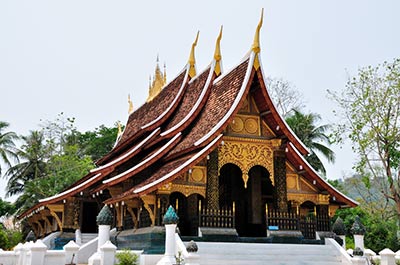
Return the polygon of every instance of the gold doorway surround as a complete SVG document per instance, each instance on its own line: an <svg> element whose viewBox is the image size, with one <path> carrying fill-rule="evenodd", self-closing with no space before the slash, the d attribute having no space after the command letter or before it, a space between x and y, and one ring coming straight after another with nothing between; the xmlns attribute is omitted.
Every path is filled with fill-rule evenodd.
<svg viewBox="0 0 400 265"><path fill-rule="evenodd" d="M273 152L278 149L281 144L281 140L279 139L266 140L262 139L257 139L234 137L225 136L223 139L223 144L219 145L218 155L219 159L218 164L219 171L225 164L231 163L237 166L241 169L245 188L247 188L247 184L249 177L249 172L251 168L257 165L265 167L268 171L270 175L270 180L274 186L274 179Z"/></svg>

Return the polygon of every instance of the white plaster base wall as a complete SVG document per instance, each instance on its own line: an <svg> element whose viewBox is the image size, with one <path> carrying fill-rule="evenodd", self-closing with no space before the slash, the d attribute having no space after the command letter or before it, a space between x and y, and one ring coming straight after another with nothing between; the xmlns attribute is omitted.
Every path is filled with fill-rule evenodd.
<svg viewBox="0 0 400 265"><path fill-rule="evenodd" d="M0 264L7 265L13 265L17 264L18 257L16 253L12 251L1 251L0 254Z"/></svg>
<svg viewBox="0 0 400 265"><path fill-rule="evenodd" d="M160 254L156 255L157 254L150 255L142 254L140 257L140 265L153 265L157 264L158 261L161 260L164 255Z"/></svg>
<svg viewBox="0 0 400 265"><path fill-rule="evenodd" d="M50 265L61 264L65 264L65 252L62 250L48 250L45 255L44 262L44 264L42 265Z"/></svg>

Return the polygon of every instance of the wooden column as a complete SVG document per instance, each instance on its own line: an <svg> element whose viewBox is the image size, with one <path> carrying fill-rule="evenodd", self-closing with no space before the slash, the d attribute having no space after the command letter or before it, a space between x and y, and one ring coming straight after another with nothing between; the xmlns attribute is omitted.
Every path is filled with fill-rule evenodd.
<svg viewBox="0 0 400 265"><path fill-rule="evenodd" d="M218 165L218 149L213 150L209 155L209 159L207 161L207 173L206 196L206 201L207 209L219 210L219 181L218 176L219 178Z"/></svg>
<svg viewBox="0 0 400 265"><path fill-rule="evenodd" d="M286 161L285 152L282 150L278 150L274 151L274 176L276 196L276 206L278 207L279 211L286 212L288 211L287 191L286 182Z"/></svg>

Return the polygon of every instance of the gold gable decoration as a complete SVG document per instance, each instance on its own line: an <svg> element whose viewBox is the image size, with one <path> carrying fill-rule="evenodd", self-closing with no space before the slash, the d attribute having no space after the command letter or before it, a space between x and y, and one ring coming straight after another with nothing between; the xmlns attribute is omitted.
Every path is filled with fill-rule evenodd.
<svg viewBox="0 0 400 265"><path fill-rule="evenodd" d="M149 93L148 97L146 101L147 102L151 101L153 99L159 94L166 83L166 67L164 63L164 73L161 72L159 65L159 58L157 55L157 58L155 72L152 79L150 75L149 82Z"/></svg>

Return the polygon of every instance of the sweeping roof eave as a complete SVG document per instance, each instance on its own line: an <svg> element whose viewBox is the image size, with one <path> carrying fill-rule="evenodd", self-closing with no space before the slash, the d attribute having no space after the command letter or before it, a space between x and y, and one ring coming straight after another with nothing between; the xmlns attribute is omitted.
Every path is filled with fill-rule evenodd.
<svg viewBox="0 0 400 265"><path fill-rule="evenodd" d="M103 203L107 204L111 204L133 198L148 194L154 191L173 180L194 166L207 156L222 140L222 133L215 138L207 145L201 149L197 151L179 158L177 158L166 163L153 174L150 178L143 182L137 185L120 195L116 197L108 199Z"/></svg>
<svg viewBox="0 0 400 265"><path fill-rule="evenodd" d="M64 191L53 196L43 199L39 200L39 202L34 206L30 208L16 218L21 219L27 216L31 213L40 208L47 205L56 203L76 194L88 188L94 181L98 181L101 178L102 174L98 173L85 181L77 185L70 189Z"/></svg>
<svg viewBox="0 0 400 265"><path fill-rule="evenodd" d="M290 141L287 147L287 156L290 162L296 165L302 166L305 172L303 175L311 181L315 180L317 185L322 189L325 189L331 196L335 202L344 204L350 207L356 207L359 203L339 191L320 176L314 169L307 161L304 157L295 147Z"/></svg>

